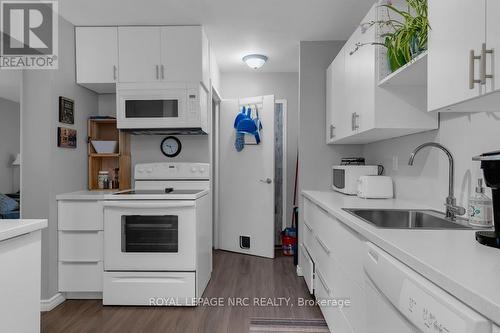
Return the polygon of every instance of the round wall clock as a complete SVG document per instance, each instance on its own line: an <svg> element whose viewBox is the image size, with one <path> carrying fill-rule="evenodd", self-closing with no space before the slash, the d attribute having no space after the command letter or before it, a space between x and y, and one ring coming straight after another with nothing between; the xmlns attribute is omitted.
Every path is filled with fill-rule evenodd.
<svg viewBox="0 0 500 333"><path fill-rule="evenodd" d="M182 147L180 140L176 137L172 136L167 136L169 137L164 138L161 143L161 150L164 155L171 158L179 155L181 151Z"/></svg>

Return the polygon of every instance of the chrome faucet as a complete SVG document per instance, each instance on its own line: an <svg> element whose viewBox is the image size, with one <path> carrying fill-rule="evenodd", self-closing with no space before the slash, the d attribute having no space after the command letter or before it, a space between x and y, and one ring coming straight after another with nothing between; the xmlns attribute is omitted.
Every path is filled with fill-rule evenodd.
<svg viewBox="0 0 500 333"><path fill-rule="evenodd" d="M415 148L411 154L409 160L408 165L412 166L414 162L415 155L422 149L426 147L434 147L439 149L443 151L447 155L449 162L449 193L445 203L446 209L446 217L452 220L456 220L456 215L464 215L466 212L465 208L461 207L456 204L456 199L454 196L454 160L452 155L448 149L438 143L434 142L429 142L421 145Z"/></svg>

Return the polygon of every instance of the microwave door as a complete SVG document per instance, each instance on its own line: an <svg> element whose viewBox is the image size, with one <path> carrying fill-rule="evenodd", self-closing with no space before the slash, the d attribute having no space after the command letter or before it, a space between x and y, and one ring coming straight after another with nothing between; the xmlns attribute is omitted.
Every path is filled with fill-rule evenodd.
<svg viewBox="0 0 500 333"><path fill-rule="evenodd" d="M158 99L154 100L125 100L125 117L128 119L139 118L164 118L179 119L179 104L180 104L178 99L165 99L163 100Z"/></svg>

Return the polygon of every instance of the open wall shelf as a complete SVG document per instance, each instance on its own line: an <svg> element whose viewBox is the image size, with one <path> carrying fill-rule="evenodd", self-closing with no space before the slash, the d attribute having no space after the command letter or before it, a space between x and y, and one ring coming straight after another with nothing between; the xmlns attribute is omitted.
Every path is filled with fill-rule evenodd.
<svg viewBox="0 0 500 333"><path fill-rule="evenodd" d="M130 134L119 130L117 128L115 119L88 119L88 186L89 190L100 190L98 186L98 177L99 171L109 171L110 179L114 179L115 170L118 169L119 190L129 189L131 186L131 166L130 143ZM97 153L91 143L92 140L118 141L118 152L105 154Z"/></svg>

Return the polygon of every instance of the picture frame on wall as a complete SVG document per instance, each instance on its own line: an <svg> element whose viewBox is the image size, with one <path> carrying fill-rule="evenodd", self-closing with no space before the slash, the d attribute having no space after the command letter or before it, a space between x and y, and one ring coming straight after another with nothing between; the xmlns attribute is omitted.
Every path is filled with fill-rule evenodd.
<svg viewBox="0 0 500 333"><path fill-rule="evenodd" d="M74 149L77 148L77 131L74 129L69 128L65 127L58 127L58 131L57 135L58 135L57 141L58 147L63 148L70 148Z"/></svg>
<svg viewBox="0 0 500 333"><path fill-rule="evenodd" d="M74 100L61 96L59 98L59 122L66 124L74 124Z"/></svg>

